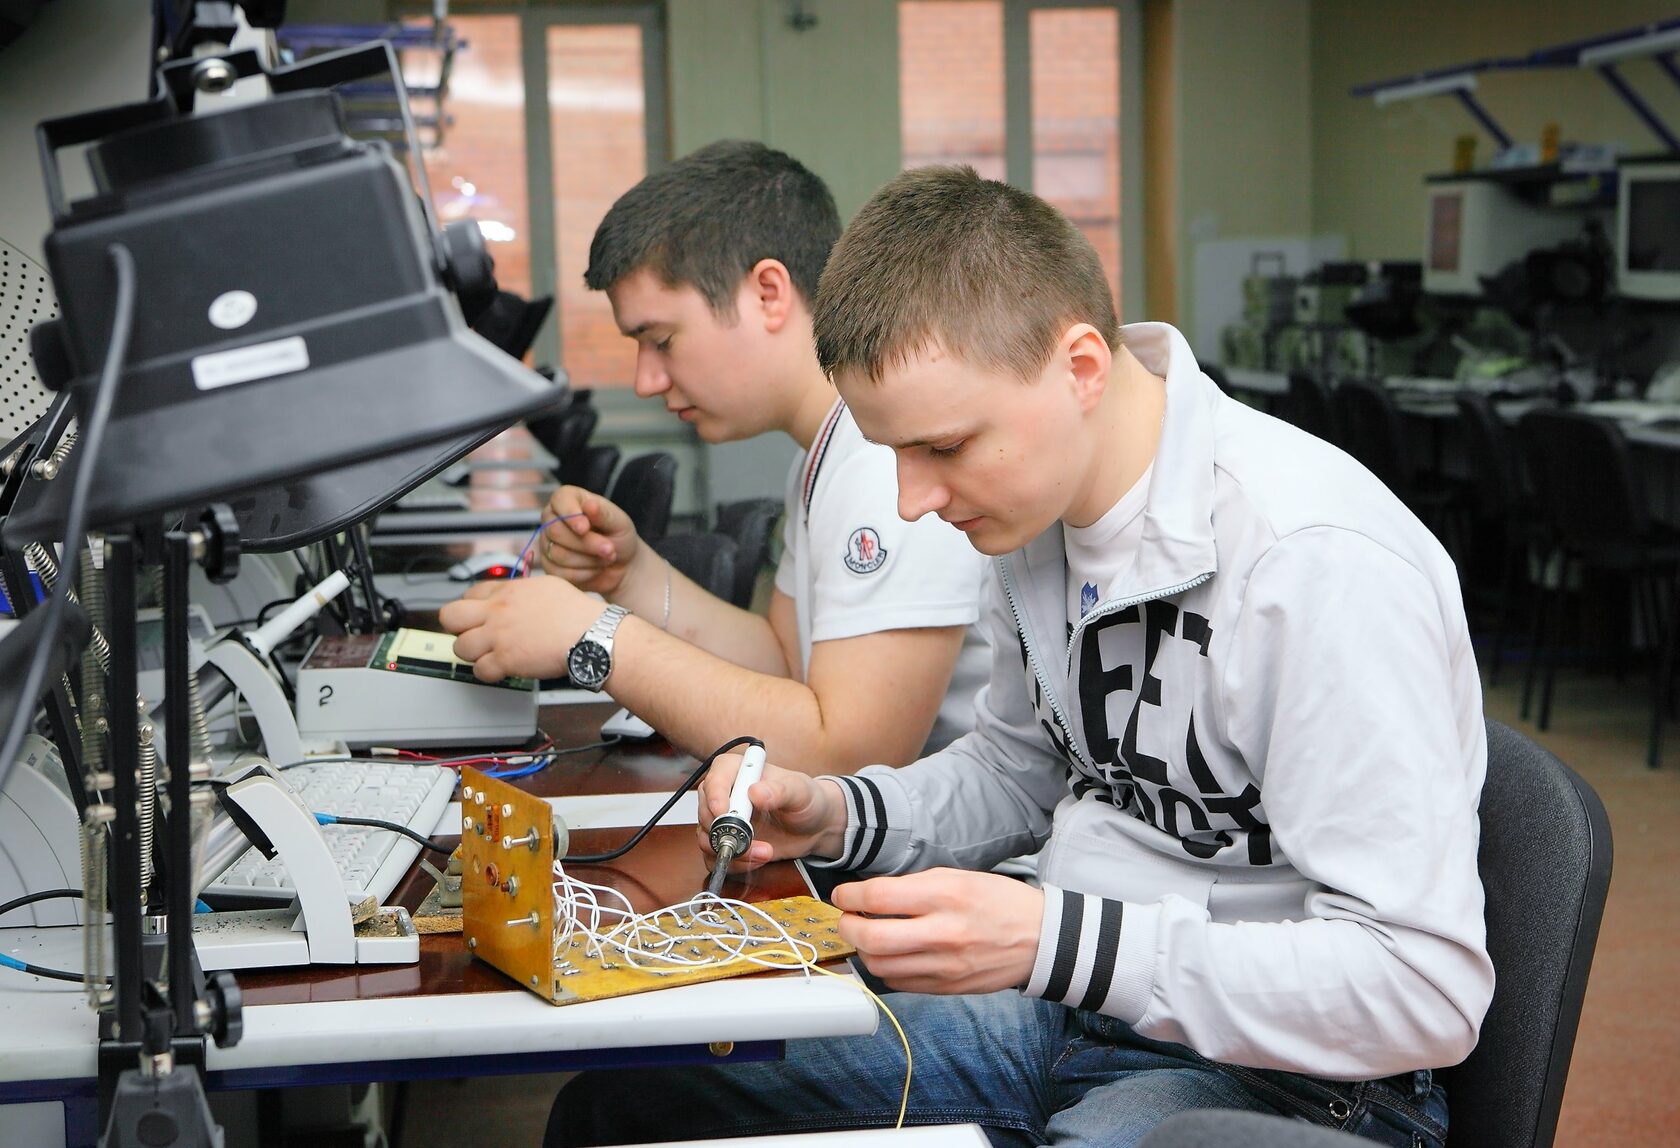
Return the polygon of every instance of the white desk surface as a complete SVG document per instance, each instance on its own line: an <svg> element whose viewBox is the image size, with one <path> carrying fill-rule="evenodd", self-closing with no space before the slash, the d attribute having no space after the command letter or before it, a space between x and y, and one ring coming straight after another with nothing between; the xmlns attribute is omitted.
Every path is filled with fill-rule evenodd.
<svg viewBox="0 0 1680 1148"><path fill-rule="evenodd" d="M877 1008L852 977L790 974L733 979L668 989L611 1000L555 1007L522 990L245 1007L243 1041L231 1049L208 1048L207 1067L213 1071L533 1052L575 1051L860 1035L876 1030ZM89 1078L96 1075L96 1021L78 985L44 980L13 970L0 969L0 1091L6 1082ZM657 793L549 798L574 829L642 824L667 795ZM82 962L79 927L0 929L0 952L46 967L77 970ZM694 824L696 797L691 792L660 823ZM439 827L459 825L459 805L451 804Z"/></svg>
<svg viewBox="0 0 1680 1148"><path fill-rule="evenodd" d="M742 978L672 988L610 1000L555 1007L524 991L252 1006L243 1009L244 1038L232 1049L208 1048L207 1069L214 1071L557 1051L576 1051L861 1035L876 1030L878 1010L852 977L787 975ZM46 981L7 968L0 973L0 1092L8 1082L87 1079L97 1075L97 1023L78 985ZM50 967L77 968L81 959L79 927L0 930L0 951Z"/></svg>

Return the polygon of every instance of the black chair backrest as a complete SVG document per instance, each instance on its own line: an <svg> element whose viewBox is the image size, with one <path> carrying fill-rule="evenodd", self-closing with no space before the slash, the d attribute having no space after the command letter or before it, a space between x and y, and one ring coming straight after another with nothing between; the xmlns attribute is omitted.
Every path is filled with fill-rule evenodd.
<svg viewBox="0 0 1680 1148"><path fill-rule="evenodd" d="M1542 409L1525 413L1518 425L1518 439L1534 488L1540 513L1546 517L1563 546L1576 551L1589 551L1607 544L1625 544L1645 539L1650 533L1649 507L1626 440L1618 424L1582 412Z"/></svg>
<svg viewBox="0 0 1680 1148"><path fill-rule="evenodd" d="M619 446L604 443L587 445L583 453L583 461L578 473L578 480L575 484L587 490L603 495L607 494L621 455Z"/></svg>
<svg viewBox="0 0 1680 1148"><path fill-rule="evenodd" d="M1482 516L1489 519L1502 518L1520 505L1522 491L1511 433L1486 396L1472 392L1461 392L1455 397L1463 440L1471 468L1478 509Z"/></svg>
<svg viewBox="0 0 1680 1148"><path fill-rule="evenodd" d="M599 421L599 412L592 406L574 404L550 419L527 424L532 433L557 461L556 476L563 482L575 485L584 451Z"/></svg>
<svg viewBox="0 0 1680 1148"><path fill-rule="evenodd" d="M1402 417L1393 399L1381 385L1361 380L1344 380L1331 395L1333 420L1338 432L1341 446L1403 499L1410 491L1416 468L1410 454Z"/></svg>
<svg viewBox="0 0 1680 1148"><path fill-rule="evenodd" d="M1485 891L1488 946L1498 981L1476 1048L1463 1063L1436 1073L1448 1096L1448 1144L1493 1148L1549 1148L1552 1142L1612 868L1611 832L1605 810L1595 791L1559 759L1518 732L1490 719L1487 723L1488 767L1480 805L1479 868ZM1173 1116L1144 1137L1139 1148L1326 1148L1367 1142L1293 1121L1250 1113L1203 1111Z"/></svg>
<svg viewBox="0 0 1680 1148"><path fill-rule="evenodd" d="M710 532L698 534L668 535L654 544L654 548L678 571L717 597L727 599L734 583L737 548L735 541L725 534Z"/></svg>
<svg viewBox="0 0 1680 1148"><path fill-rule="evenodd" d="M728 600L744 610L750 606L757 576L768 559L774 528L784 509L782 500L770 498L755 498L717 505L715 517L716 528L736 541L735 583Z"/></svg>
<svg viewBox="0 0 1680 1148"><path fill-rule="evenodd" d="M1481 798L1479 867L1485 891L1488 946L1498 981L1476 1048L1463 1063L1437 1073L1448 1094L1450 1141L1480 1148L1544 1148L1552 1144L1612 868L1612 834L1603 805L1593 788L1558 758L1517 731L1488 719L1488 769Z"/></svg>
<svg viewBox="0 0 1680 1148"><path fill-rule="evenodd" d="M1300 371L1290 371L1288 375L1288 394L1284 410L1287 420L1301 429L1332 443L1338 442L1330 400L1328 387L1314 375Z"/></svg>
<svg viewBox="0 0 1680 1148"><path fill-rule="evenodd" d="M657 451L638 456L624 463L613 483L608 497L627 513L644 542L656 543L667 535L675 489L676 459L667 452Z"/></svg>

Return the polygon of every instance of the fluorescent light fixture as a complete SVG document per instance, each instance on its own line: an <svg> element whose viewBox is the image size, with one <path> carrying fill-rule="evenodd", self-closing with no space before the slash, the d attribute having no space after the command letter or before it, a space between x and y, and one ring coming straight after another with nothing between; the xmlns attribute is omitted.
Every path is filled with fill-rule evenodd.
<svg viewBox="0 0 1680 1148"><path fill-rule="evenodd" d="M1477 86L1475 75L1468 73L1460 73L1454 75L1429 78L1394 87L1383 88L1372 94L1375 104L1380 107L1399 102L1460 91L1474 91Z"/></svg>

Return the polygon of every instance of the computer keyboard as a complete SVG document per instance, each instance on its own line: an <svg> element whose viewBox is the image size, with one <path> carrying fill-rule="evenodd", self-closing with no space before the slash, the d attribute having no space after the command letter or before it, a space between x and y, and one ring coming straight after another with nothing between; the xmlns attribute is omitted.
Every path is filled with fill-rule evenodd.
<svg viewBox="0 0 1680 1148"><path fill-rule="evenodd" d="M374 760L309 764L287 768L281 775L312 812L385 820L406 826L423 835L431 835L451 799L457 778L455 771L441 766ZM321 827L351 901L372 895L382 904L417 857L421 845L395 832L369 827L329 824ZM281 857L267 859L253 846L237 849L243 838L229 821L213 829L206 868L213 871L216 854L237 853L232 862L200 894L215 909L285 906L297 895Z"/></svg>

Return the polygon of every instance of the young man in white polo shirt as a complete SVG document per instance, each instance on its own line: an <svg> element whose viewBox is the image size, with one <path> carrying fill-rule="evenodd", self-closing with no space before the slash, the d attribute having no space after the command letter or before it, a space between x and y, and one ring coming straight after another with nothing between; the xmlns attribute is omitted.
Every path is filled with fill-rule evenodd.
<svg viewBox="0 0 1680 1148"><path fill-rule="evenodd" d="M619 328L638 343L636 392L663 402L711 444L782 431L804 448L788 478L783 553L767 618L733 607L686 579L639 539L625 512L602 496L565 486L551 498L545 517L575 516L549 526L538 549L547 577L478 585L440 615L480 677L556 676L570 665L574 682L603 689L687 752L704 754L738 734L759 736L777 761L818 773L848 772L874 762L906 763L972 728L974 694L988 673L989 657L977 624L985 564L958 531L934 518L908 524L898 517L893 452L866 442L816 361L809 303L841 223L823 182L789 156L755 143L728 141L710 145L643 180L615 203L596 232L585 282L609 295Z"/></svg>

